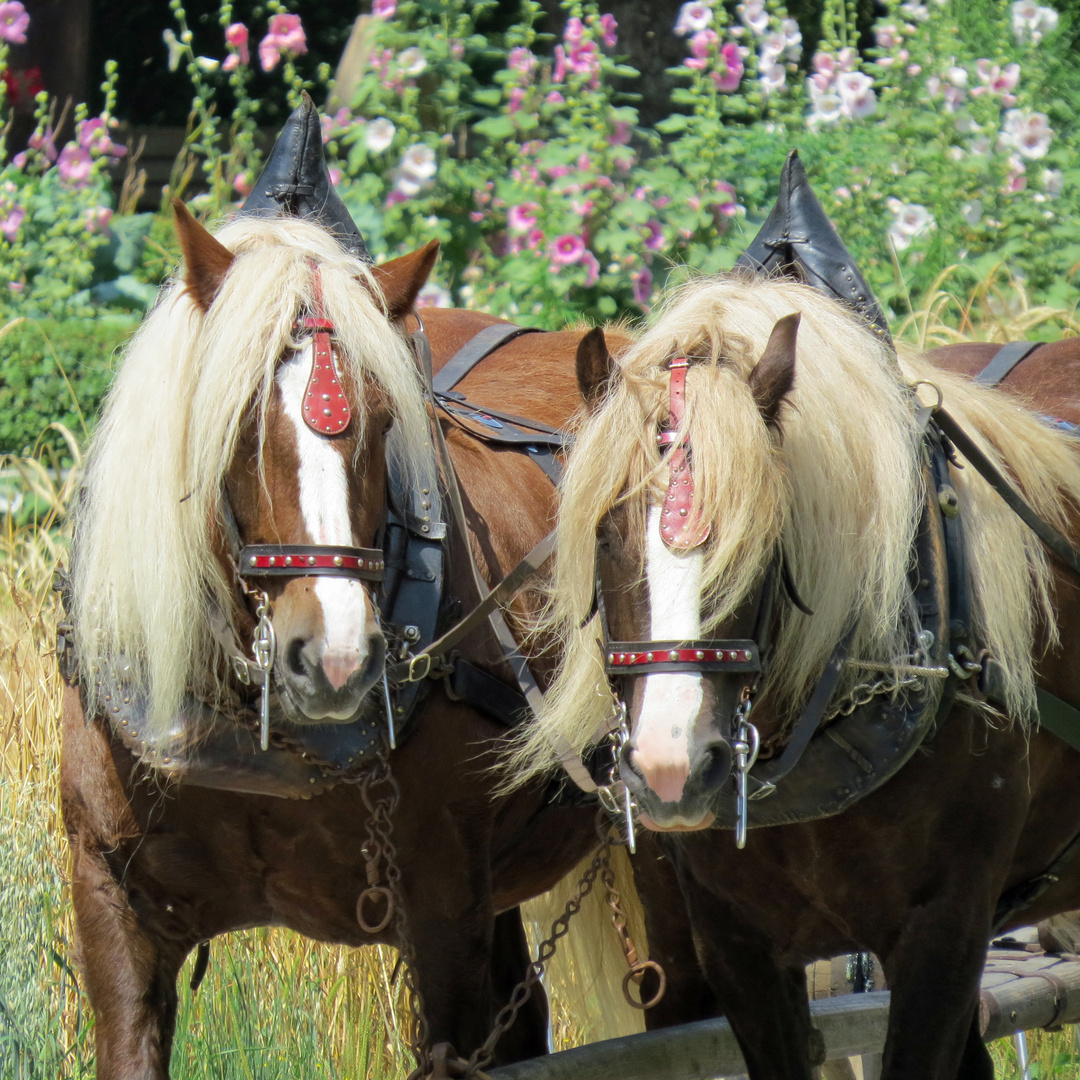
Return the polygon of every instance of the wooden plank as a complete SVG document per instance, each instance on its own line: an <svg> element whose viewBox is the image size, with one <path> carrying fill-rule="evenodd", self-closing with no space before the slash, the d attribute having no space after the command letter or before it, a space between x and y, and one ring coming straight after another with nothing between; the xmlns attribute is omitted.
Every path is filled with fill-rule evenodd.
<svg viewBox="0 0 1080 1080"><path fill-rule="evenodd" d="M493 1080L689 1080L713 1080L716 1076L745 1072L746 1067L727 1019L713 1019L596 1043L489 1071ZM887 1022L889 992L873 992L814 1001L810 1006L815 1024L823 1034L828 1060L834 1060L883 1048Z"/></svg>

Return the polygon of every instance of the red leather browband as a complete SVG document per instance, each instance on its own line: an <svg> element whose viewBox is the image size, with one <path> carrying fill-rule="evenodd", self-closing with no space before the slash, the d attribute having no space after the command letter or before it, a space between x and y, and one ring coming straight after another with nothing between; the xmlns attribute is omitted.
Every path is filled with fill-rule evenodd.
<svg viewBox="0 0 1080 1080"><path fill-rule="evenodd" d="M608 642L605 668L608 674L649 674L659 672L678 672L688 670L742 672L760 672L760 657L755 641L729 640L622 642Z"/></svg>
<svg viewBox="0 0 1080 1080"><path fill-rule="evenodd" d="M668 427L658 433L657 442L662 447L675 445L669 456L670 469L668 490L665 497L660 523L661 536L667 546L673 549L689 549L700 545L707 539L710 529L708 524L702 524L694 509L694 485L685 436L681 429L684 416L686 371L690 361L685 357L675 357L670 361L669 414Z"/></svg>
<svg viewBox="0 0 1080 1080"><path fill-rule="evenodd" d="M292 545L250 545L243 548L240 555L240 574L244 577L340 576L380 582L384 577L385 561L383 550L339 546Z"/></svg>
<svg viewBox="0 0 1080 1080"><path fill-rule="evenodd" d="M307 425L318 434L329 436L342 434L351 422L351 410L338 376L331 336L333 324L324 314L321 276L317 265L312 264L312 295L313 315L297 320L294 327L314 330L312 368L303 399L302 414Z"/></svg>

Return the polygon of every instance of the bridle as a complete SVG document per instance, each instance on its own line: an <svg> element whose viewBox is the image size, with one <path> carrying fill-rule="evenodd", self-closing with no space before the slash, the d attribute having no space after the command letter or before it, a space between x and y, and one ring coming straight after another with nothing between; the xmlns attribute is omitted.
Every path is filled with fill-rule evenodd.
<svg viewBox="0 0 1080 1080"><path fill-rule="evenodd" d="M757 759L761 737L749 719L753 698L760 684L768 656L776 579L784 576L779 552L763 579L752 638L614 641L609 630L601 578L598 546L596 565L593 612L598 614L603 637L604 668L616 706L616 727L612 734L615 752L608 789L622 784L621 798L614 798L625 811L628 834L633 834L633 804L617 774L625 762L624 749L630 738L625 697L611 681L662 673L720 673L744 676L744 686L728 731L722 732L721 743L728 745L735 768L738 811L736 842L740 848L746 843L746 776ZM670 447L668 484L660 517L660 533L665 544L674 551L688 551L704 543L710 532L709 522L702 522L695 508L691 445L684 429L686 372L692 361L683 355L669 361L669 420L656 436L660 448Z"/></svg>
<svg viewBox="0 0 1080 1080"><path fill-rule="evenodd" d="M276 637L270 616L271 606L267 592L258 584L266 580L318 576L348 578L365 582L382 583L385 570L385 556L382 548L297 544L293 545L263 544L240 546L239 530L227 497L223 492L224 515L234 576L245 607L247 598L254 602L256 623L252 643L253 660L235 652L231 657L234 671L242 684L260 684L260 746L265 751L269 744L269 703L271 674L276 656ZM333 438L346 432L353 416L338 375L333 345L333 323L326 317L319 267L311 261L312 299L311 314L293 321L293 330L314 330L312 368L303 396L302 417L309 428L323 438Z"/></svg>

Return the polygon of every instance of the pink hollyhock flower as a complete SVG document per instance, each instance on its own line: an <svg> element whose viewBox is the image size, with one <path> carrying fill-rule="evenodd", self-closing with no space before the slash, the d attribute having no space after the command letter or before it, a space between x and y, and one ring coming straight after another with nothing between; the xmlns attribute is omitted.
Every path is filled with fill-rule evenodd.
<svg viewBox="0 0 1080 1080"><path fill-rule="evenodd" d="M249 44L249 31L245 24L237 22L228 26L225 31L226 43L235 50L225 62L226 69L230 69L230 61L233 61L232 66L239 64L247 65L250 61Z"/></svg>
<svg viewBox="0 0 1080 1080"><path fill-rule="evenodd" d="M576 17L571 17L567 23L564 32L564 40L568 46L574 47L581 44L583 37L584 27L580 18Z"/></svg>
<svg viewBox="0 0 1080 1080"><path fill-rule="evenodd" d="M644 245L647 250L654 251L660 250L664 245L664 238L662 227L658 221L654 219L650 219L644 226L649 231L644 241Z"/></svg>
<svg viewBox="0 0 1080 1080"><path fill-rule="evenodd" d="M26 33L29 25L30 19L22 3L17 0L5 0L0 6L0 40L12 44L26 44Z"/></svg>
<svg viewBox="0 0 1080 1080"><path fill-rule="evenodd" d="M264 71L270 71L276 66L282 54L301 55L307 53L306 36L302 26L300 16L293 14L278 14L271 17L269 24L269 32L260 43L259 48L260 63Z"/></svg>
<svg viewBox="0 0 1080 1080"><path fill-rule="evenodd" d="M252 189L251 180L245 172L241 172L236 175L233 180L233 186L236 191L242 198L246 198L250 193Z"/></svg>
<svg viewBox="0 0 1080 1080"><path fill-rule="evenodd" d="M550 91L545 97L545 103L552 105L561 105L565 104L565 99L562 94L557 91Z"/></svg>
<svg viewBox="0 0 1080 1080"><path fill-rule="evenodd" d="M653 278L649 267L644 267L639 271L631 274L631 280L633 284L633 294L635 302L643 307L647 307L652 296Z"/></svg>
<svg viewBox="0 0 1080 1080"><path fill-rule="evenodd" d="M9 209L5 215L0 219L0 231L7 240L14 241L17 237L22 222L26 215L25 209L18 204Z"/></svg>
<svg viewBox="0 0 1080 1080"><path fill-rule="evenodd" d="M586 251L584 242L579 235L571 234L564 234L553 241L550 249L553 262L558 265L570 265L581 261Z"/></svg>
<svg viewBox="0 0 1080 1080"><path fill-rule="evenodd" d="M713 186L721 200L713 204L714 215L726 217L732 217L737 213L738 207L735 188L730 184L722 181L715 181Z"/></svg>
<svg viewBox="0 0 1080 1080"><path fill-rule="evenodd" d="M13 157L12 162L18 170L25 167L28 159L28 155L24 150Z"/></svg>
<svg viewBox="0 0 1080 1080"><path fill-rule="evenodd" d="M521 87L513 87L510 92L508 100L508 112L512 114L520 111L523 103L527 95L525 89Z"/></svg>
<svg viewBox="0 0 1080 1080"><path fill-rule="evenodd" d="M630 141L632 130L630 123L619 121L615 125L608 137L608 143L613 146L624 145Z"/></svg>
<svg viewBox="0 0 1080 1080"><path fill-rule="evenodd" d="M709 28L696 32L691 39L690 46L691 56L684 61L685 66L696 69L705 69L707 63L710 47L717 44L719 40L717 33Z"/></svg>
<svg viewBox="0 0 1080 1080"><path fill-rule="evenodd" d="M617 43L617 23L615 18L611 13L606 13L601 16L600 22L603 42L609 48L614 48Z"/></svg>
<svg viewBox="0 0 1080 1080"><path fill-rule="evenodd" d="M587 274L585 283L586 287L592 286L598 281L600 269L599 263L594 254L590 251L586 251L580 261L585 266Z"/></svg>
<svg viewBox="0 0 1080 1080"><path fill-rule="evenodd" d="M585 41L575 48L571 49L566 58L566 65L577 74L594 76L594 81L600 67L598 49L594 41Z"/></svg>
<svg viewBox="0 0 1080 1080"><path fill-rule="evenodd" d="M108 227L113 215L112 209L100 206L86 211L84 215L84 224L87 232L91 233L104 232Z"/></svg>
<svg viewBox="0 0 1080 1080"><path fill-rule="evenodd" d="M28 146L33 149L41 150L46 158L50 163L56 161L58 156L55 144L55 132L47 126L43 133L35 132L28 140Z"/></svg>
<svg viewBox="0 0 1080 1080"><path fill-rule="evenodd" d="M537 60L535 56L527 47L516 47L510 50L507 66L511 70L516 71L527 77L531 76L537 65Z"/></svg>
<svg viewBox="0 0 1080 1080"><path fill-rule="evenodd" d="M89 180L91 173L91 156L88 150L73 143L68 143L60 153L57 163L57 168L62 181L75 187L81 187Z"/></svg>
<svg viewBox="0 0 1080 1080"><path fill-rule="evenodd" d="M567 63L565 51L561 45L557 45L554 50L555 58L555 63L552 76L552 81L558 83L564 81L567 73Z"/></svg>
<svg viewBox="0 0 1080 1080"><path fill-rule="evenodd" d="M542 230L538 228L533 228L528 233L526 237L526 242L529 249L534 250L538 249L544 242L544 234Z"/></svg>
<svg viewBox="0 0 1080 1080"><path fill-rule="evenodd" d="M535 227L537 219L536 212L539 208L538 204L530 202L510 207L508 214L508 227L512 233L527 233Z"/></svg>
<svg viewBox="0 0 1080 1080"><path fill-rule="evenodd" d="M725 93L737 90L739 86L744 73L744 66L738 47L735 43L730 42L720 47L719 60L727 69L712 72L713 80L718 90Z"/></svg>
<svg viewBox="0 0 1080 1080"><path fill-rule="evenodd" d="M375 17L384 18L390 18L394 16L396 9L396 0L374 0L373 5L372 12Z"/></svg>

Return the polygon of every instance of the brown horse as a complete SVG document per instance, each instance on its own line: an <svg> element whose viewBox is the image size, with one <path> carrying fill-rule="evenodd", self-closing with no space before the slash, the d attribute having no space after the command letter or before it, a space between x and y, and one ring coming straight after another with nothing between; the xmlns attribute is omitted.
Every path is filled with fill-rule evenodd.
<svg viewBox="0 0 1080 1080"><path fill-rule="evenodd" d="M582 343L578 372L589 415L579 430L564 481L552 618L567 647L563 664L520 762L543 771L555 745L585 750L624 718L619 772L677 872L703 971L740 1040L753 1080L809 1078L820 1051L810 1024L803 967L813 959L866 949L881 956L893 995L882 1076L890 1080L990 1080L993 1067L978 1035L978 978L990 933L1080 904L1080 862L1070 861L1080 835L1076 752L1034 724L1042 692L1080 702L1080 680L1071 645L1079 626L1075 580L961 454L936 435L936 400L1008 475L1040 517L1077 541L1080 467L1074 440L1000 390L981 388L916 356L901 360L837 304L796 283L731 279L693 285L674 298L647 333L614 364L595 336ZM1070 344L1035 352L1008 380L1040 412L1075 423L1080 351ZM970 374L987 358L976 347L948 354L948 365ZM752 827L744 851L716 824L738 828Z"/></svg>
<svg viewBox="0 0 1080 1080"><path fill-rule="evenodd" d="M180 212L185 278L168 286L126 355L93 445L76 521L71 594L74 627L60 651L70 679L64 708L62 788L82 970L95 1015L99 1078L166 1077L177 1006L176 975L192 948L232 929L278 924L330 943L402 945L405 924L430 1042L450 1041L464 1055L478 1047L528 963L517 904L555 884L595 843L594 808L558 799L545 781L498 796L490 766L508 730L433 682L390 766L401 796L391 823L401 909L380 929L378 904L357 912L372 869L382 896L390 883L385 832L371 831L379 794L364 783L373 729L384 730L382 674L386 640L375 606L389 463L417 494L435 489L436 473L420 381L401 326L434 260L436 245L372 270L315 225L295 220L238 220L214 238ZM475 599L462 545L470 544L483 578L494 583L549 530L555 489L526 454L489 445L443 419L470 532L451 539L446 612ZM463 380L462 389L478 402L559 427L579 405L572 363L580 332L524 336L501 347ZM434 311L425 319L437 369L494 319L476 312ZM535 994L522 1019L497 1043L496 1061L544 1053L548 1024L542 994ZM321 766L327 731L360 731L367 759ZM503 652L480 630L457 647L475 665L504 680ZM258 690L237 678L270 680L269 750L258 750ZM335 386L307 384L326 346L319 334L333 333ZM254 634L267 649L266 607L277 645L273 663L244 660ZM295 562L286 576L251 576L268 551ZM535 617L535 596L516 600L511 625ZM551 660L539 657L533 668L542 682ZM335 575L343 563L368 574Z"/></svg>

